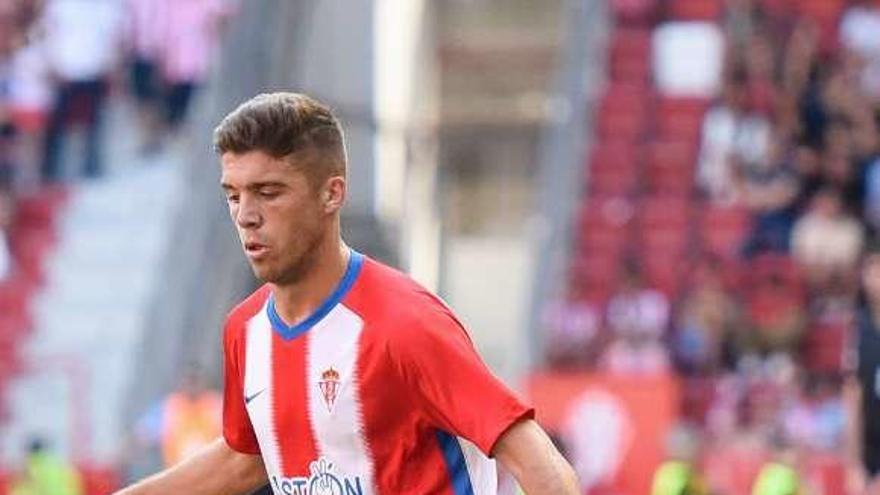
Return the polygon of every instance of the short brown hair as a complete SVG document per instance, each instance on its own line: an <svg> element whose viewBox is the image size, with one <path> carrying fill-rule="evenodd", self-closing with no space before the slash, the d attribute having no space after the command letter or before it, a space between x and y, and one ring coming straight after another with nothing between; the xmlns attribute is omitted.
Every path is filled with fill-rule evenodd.
<svg viewBox="0 0 880 495"><path fill-rule="evenodd" d="M329 107L304 94L285 92L259 94L242 104L223 119L214 131L214 149L220 154L229 152L239 154L254 151L261 151L275 158L286 158L301 152L318 152L320 166L315 166L312 159L309 170L304 171L309 177L322 181L332 175L345 175L346 159L343 134L340 123Z"/></svg>

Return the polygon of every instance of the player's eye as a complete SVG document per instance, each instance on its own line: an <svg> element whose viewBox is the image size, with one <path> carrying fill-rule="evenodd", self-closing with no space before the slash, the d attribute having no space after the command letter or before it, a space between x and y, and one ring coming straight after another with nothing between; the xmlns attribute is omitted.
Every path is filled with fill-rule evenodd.
<svg viewBox="0 0 880 495"><path fill-rule="evenodd" d="M258 192L260 196L266 199L271 199L276 197L279 196L280 192L278 190L274 189L262 189Z"/></svg>
<svg viewBox="0 0 880 495"><path fill-rule="evenodd" d="M239 195L236 193L228 193L226 196L227 202L231 204L237 204L239 201Z"/></svg>

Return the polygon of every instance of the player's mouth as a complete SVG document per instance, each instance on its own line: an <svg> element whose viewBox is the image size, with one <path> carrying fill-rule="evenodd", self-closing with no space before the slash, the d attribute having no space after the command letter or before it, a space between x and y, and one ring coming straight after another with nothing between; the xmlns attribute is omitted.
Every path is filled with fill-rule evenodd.
<svg viewBox="0 0 880 495"><path fill-rule="evenodd" d="M246 242L244 245L244 249L246 254L250 259L254 261L258 261L263 258L268 254L268 247L263 244L255 242Z"/></svg>

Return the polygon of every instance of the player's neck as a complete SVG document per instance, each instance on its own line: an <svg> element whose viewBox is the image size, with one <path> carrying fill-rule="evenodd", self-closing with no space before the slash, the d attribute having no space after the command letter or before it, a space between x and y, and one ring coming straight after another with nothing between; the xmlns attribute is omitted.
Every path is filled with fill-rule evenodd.
<svg viewBox="0 0 880 495"><path fill-rule="evenodd" d="M295 325L307 318L334 292L345 273L351 253L350 249L337 237L333 241L325 243L319 248L314 260L314 264L302 279L293 284L275 285L273 289L276 312L287 325Z"/></svg>

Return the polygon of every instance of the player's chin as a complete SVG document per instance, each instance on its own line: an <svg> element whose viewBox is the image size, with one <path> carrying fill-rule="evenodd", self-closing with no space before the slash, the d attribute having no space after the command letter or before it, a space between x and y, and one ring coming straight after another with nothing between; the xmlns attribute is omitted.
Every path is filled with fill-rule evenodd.
<svg viewBox="0 0 880 495"><path fill-rule="evenodd" d="M254 274L258 279L264 282L271 283L275 281L278 277L277 274L277 270L273 270L267 263L250 260L248 261Z"/></svg>

